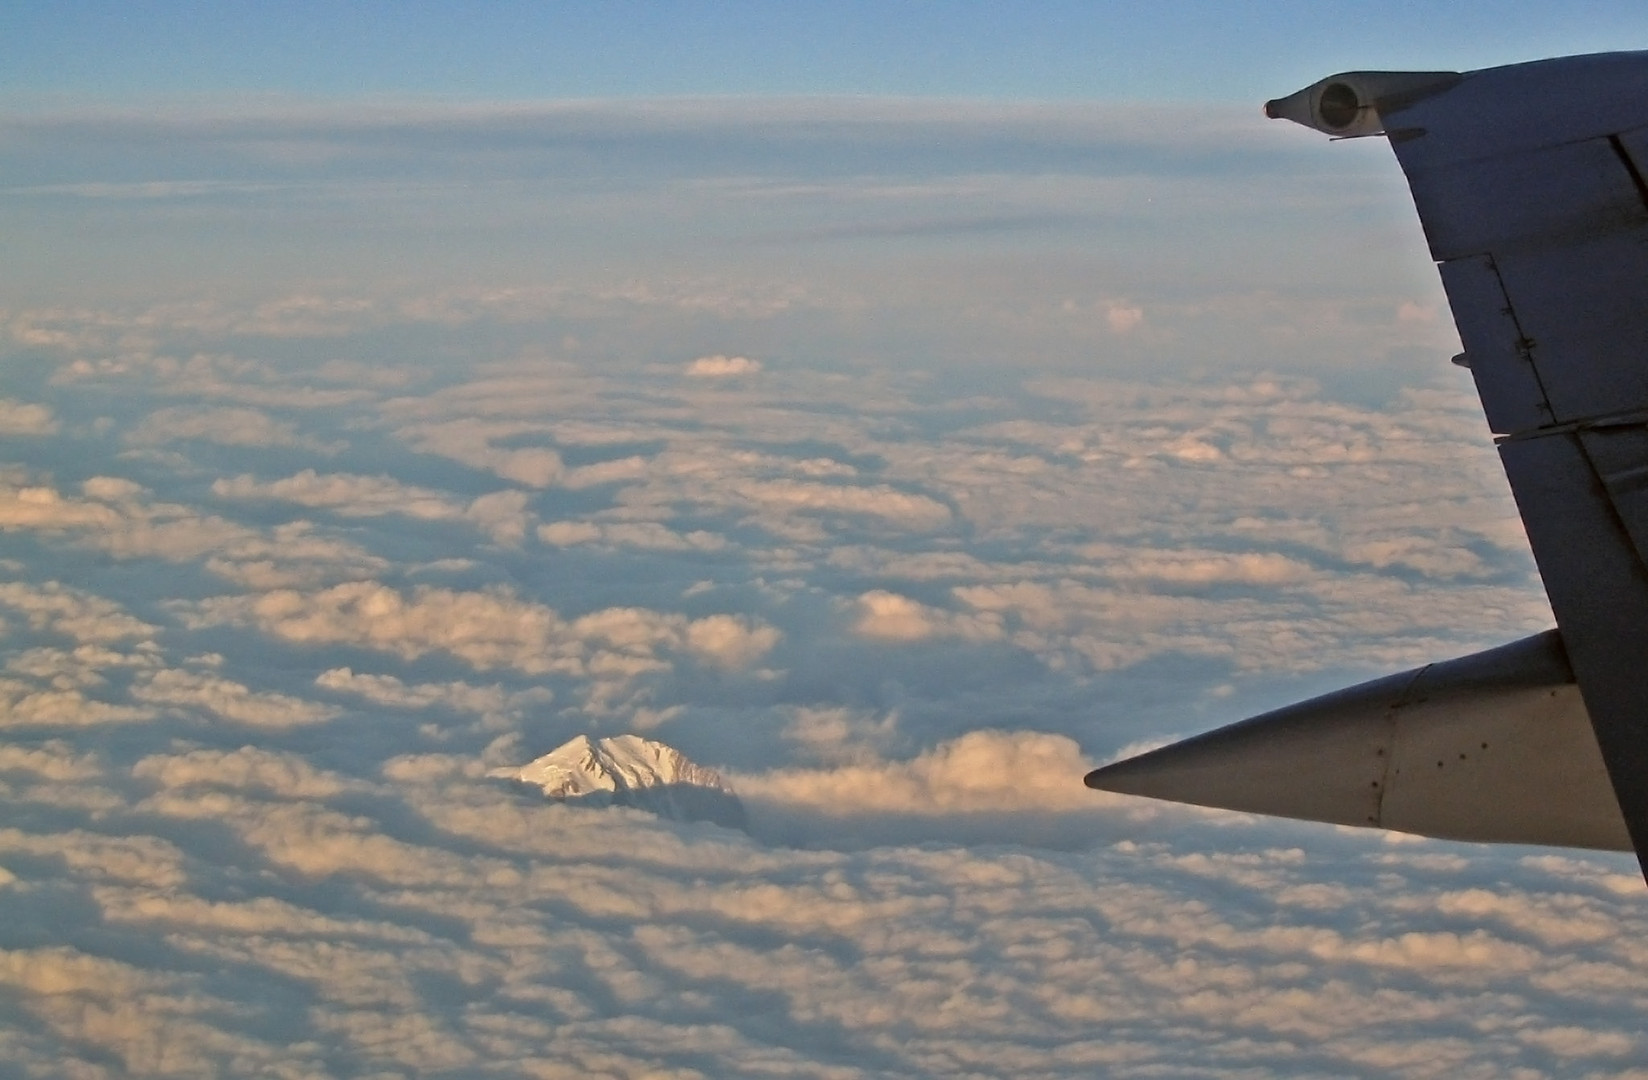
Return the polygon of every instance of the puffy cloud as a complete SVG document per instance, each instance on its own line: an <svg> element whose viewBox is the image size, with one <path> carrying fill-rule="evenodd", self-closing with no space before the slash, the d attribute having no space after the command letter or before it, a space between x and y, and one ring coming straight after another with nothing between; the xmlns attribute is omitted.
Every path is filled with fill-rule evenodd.
<svg viewBox="0 0 1648 1080"><path fill-rule="evenodd" d="M462 506L443 493L403 484L383 475L374 477L342 473L321 474L313 469L305 469L285 479L264 483L247 474L213 481L212 493L222 498L278 500L305 506L331 509L344 515L365 517L394 514L427 520L442 520L462 516Z"/></svg>
<svg viewBox="0 0 1648 1080"><path fill-rule="evenodd" d="M109 506L96 502L83 502L65 498L52 488L41 486L8 486L0 489L0 528L10 531L21 529L35 529L58 531L81 528L97 529L114 527L121 522L120 515Z"/></svg>
<svg viewBox="0 0 1648 1080"><path fill-rule="evenodd" d="M893 641L917 641L937 636L952 636L974 641L998 640L1004 637L1001 619L995 613L987 612L981 615L959 615L934 608L901 595L884 590L873 590L858 597L857 606L860 614L853 628L857 633L867 637Z"/></svg>
<svg viewBox="0 0 1648 1080"><path fill-rule="evenodd" d="M470 502L463 512L463 518L484 531L497 543L507 546L519 546L525 537L532 518L526 509L529 500L526 493L518 491L501 491L479 496Z"/></svg>
<svg viewBox="0 0 1648 1080"><path fill-rule="evenodd" d="M874 741L856 742L857 752L847 753L839 744L823 757L835 763L814 768L796 767L734 776L734 783L748 810L752 833L765 839L809 847L858 847L929 842L974 843L1003 842L1059 848L1091 846L1096 836L1111 835L1124 820L1135 829L1162 816L1181 822L1213 813L1093 792L1082 785L1082 777L1095 766L1069 737L1047 733L978 730L949 741L906 760L882 760L870 749Z"/></svg>
<svg viewBox="0 0 1648 1080"><path fill-rule="evenodd" d="M107 673L114 669L151 669L160 663L158 646L146 640L127 652L98 645L79 645L72 649L38 646L17 652L5 661L5 670L10 673L25 676L44 686L60 689L97 687L108 682Z"/></svg>
<svg viewBox="0 0 1648 1080"><path fill-rule="evenodd" d="M67 496L50 486L30 485L15 477L0 479L0 530L76 535L81 543L107 551L119 559L158 558L177 563L204 559L205 568L233 580L295 583L340 576L356 576L384 566L386 561L345 540L319 535L308 522L296 521L275 526L267 534L179 504L149 501L146 490L131 481L112 477L92 477L81 486L86 498Z"/></svg>
<svg viewBox="0 0 1648 1080"><path fill-rule="evenodd" d="M1105 318L1108 328L1114 333L1119 335L1131 333L1144 322L1144 312L1139 306L1121 302L1111 304L1106 310Z"/></svg>
<svg viewBox="0 0 1648 1080"><path fill-rule="evenodd" d="M624 547L660 551L721 551L729 545L724 536L702 530L678 533L656 522L633 522L611 523L567 520L540 524L535 533L541 542L560 547L593 544L620 548Z"/></svg>
<svg viewBox="0 0 1648 1080"><path fill-rule="evenodd" d="M216 933L304 938L374 939L388 943L428 944L430 935L390 923L356 919L337 919L266 896L245 902L216 902L152 890L102 886L92 892L104 918L111 923L143 926L153 929L173 928L195 935Z"/></svg>
<svg viewBox="0 0 1648 1080"><path fill-rule="evenodd" d="M942 528L950 523L952 516L948 507L928 496L901 491L886 485L849 486L792 480L745 480L732 484L732 493L763 511L782 513L804 512L855 515L879 520L893 526L923 531Z"/></svg>
<svg viewBox="0 0 1648 1080"><path fill-rule="evenodd" d="M497 683L485 686L456 681L441 683L409 683L390 675L357 673L346 667L327 670L315 679L316 685L328 690L358 696L378 705L400 709L419 710L438 707L474 714L486 718L518 717L528 710L544 706L553 700L553 692L546 688L538 687L512 692Z"/></svg>
<svg viewBox="0 0 1648 1080"><path fill-rule="evenodd" d="M883 590L876 590L859 596L858 603L862 613L854 628L858 633L868 636L894 640L918 640L934 635L941 614L911 599Z"/></svg>
<svg viewBox="0 0 1648 1080"><path fill-rule="evenodd" d="M224 1071L300 1069L313 1072L319 1064L314 1047L279 1048L239 1034L227 1023L226 1008L200 998L191 978L179 974L155 975L126 962L90 955L64 946L0 951L0 980L27 1001L26 1011L40 1036L19 1047L13 1060L29 1060L45 1071L88 1077L107 1075L110 1064L126 1075L207 1075Z"/></svg>
<svg viewBox="0 0 1648 1080"><path fill-rule="evenodd" d="M89 697L81 689L42 687L20 680L0 678L0 728L65 728L136 722L150 719L155 715L152 709L108 702Z"/></svg>
<svg viewBox="0 0 1648 1080"><path fill-rule="evenodd" d="M202 602L192 617L196 624L206 626L227 622L250 623L281 639L304 645L347 643L378 649L411 659L436 651L446 651L482 669L513 666L532 674L577 667L580 658L576 648L557 637L564 624L549 607L520 600L507 591L465 592L422 586L408 596L377 582L350 582L313 593L284 589L247 597L224 597Z"/></svg>
<svg viewBox="0 0 1648 1080"><path fill-rule="evenodd" d="M549 607L521 599L508 590L464 592L421 585L408 595L377 582L350 582L313 593L279 590L248 597L222 597L201 602L188 617L195 624L250 623L275 636L297 644L349 643L413 659L434 652L447 652L482 670L509 666L528 674L563 673L631 676L669 666L657 655L661 650L684 652L719 667L738 668L767 653L780 637L775 629L740 616L716 615L696 620L640 608L608 608L565 621Z"/></svg>
<svg viewBox="0 0 1648 1080"><path fill-rule="evenodd" d="M1573 1025L1562 1025L1517 1031L1516 1037L1523 1042L1539 1047L1562 1059L1577 1058L1623 1058L1636 1052L1640 1045L1640 1039L1618 1032L1604 1031Z"/></svg>
<svg viewBox="0 0 1648 1080"><path fill-rule="evenodd" d="M179 754L153 755L141 759L131 768L134 776L169 789L204 785L261 792L280 797L298 799L322 799L363 788L359 782L316 768L297 755L245 746L233 751L195 750Z"/></svg>
<svg viewBox="0 0 1648 1080"><path fill-rule="evenodd" d="M537 536L543 542L558 546L568 546L599 541L604 537L604 529L599 525L591 522L559 521L540 525L537 530Z"/></svg>
<svg viewBox="0 0 1648 1080"><path fill-rule="evenodd" d="M322 723L337 717L339 709L284 694L254 691L235 681L215 675L179 669L164 669L145 673L132 686L130 693L135 700L164 708L180 715L204 713L221 720L254 727L277 729Z"/></svg>
<svg viewBox="0 0 1648 1080"><path fill-rule="evenodd" d="M551 445L532 445L553 439L555 426L536 420L512 420L470 416L453 419L429 420L407 424L396 431L416 451L438 455L532 488L564 487L577 490L636 479L646 472L646 461L638 455L581 466L567 467L558 449ZM505 415L520 410L519 400L505 411ZM466 401L464 405L472 409L476 403Z"/></svg>
<svg viewBox="0 0 1648 1080"><path fill-rule="evenodd" d="M683 370L687 376L702 378L716 378L752 374L762 371L762 363L743 356L730 356L718 354L699 357L688 363Z"/></svg>
<svg viewBox="0 0 1648 1080"><path fill-rule="evenodd" d="M981 730L970 733L905 762L856 763L830 769L788 769L738 778L738 789L756 797L807 808L830 817L886 813L929 815L991 811L1087 811L1115 801L1085 788L1079 780L1096 765L1085 758L1074 740L1057 734Z"/></svg>
<svg viewBox="0 0 1648 1080"><path fill-rule="evenodd" d="M1080 550L1085 557L1102 561L1104 571L1118 579L1147 579L1171 585L1204 586L1227 584L1262 586L1281 586L1303 581L1317 574L1316 568L1298 559L1272 552L1248 552L1234 553L1199 550L1162 551L1141 551L1121 549L1113 545L1087 545Z"/></svg>
<svg viewBox="0 0 1648 1080"><path fill-rule="evenodd" d="M160 837L140 833L126 836L110 836L96 831L73 829L44 833L0 827L0 856L19 854L57 859L71 877L90 881L120 883L160 889L177 889L188 881L186 851Z"/></svg>
<svg viewBox="0 0 1648 1080"><path fill-rule="evenodd" d="M8 399L0 399L0 436L45 436L57 434L59 425L50 407L40 404L20 402Z"/></svg>
<svg viewBox="0 0 1648 1080"><path fill-rule="evenodd" d="M1458 609L1435 607L1432 594L1392 580L1326 580L1319 590L1299 590L1293 578L1303 575L1303 584L1324 580L1288 560L1193 557L1186 559L1146 556L1123 567L1114 586L1063 577L955 587L952 595L978 613L1000 618L1010 641L1056 667L1071 663L1101 671L1124 668L1150 657L1174 653L1223 658L1244 671L1308 671L1353 648L1370 665L1395 669L1466 652L1454 629ZM1459 590L1496 614L1497 629L1479 639L1483 644L1540 628L1550 618L1544 602L1512 587L1470 584ZM1286 604L1249 593L1221 596L1185 586L1222 584L1281 585ZM1170 590L1141 589L1126 583L1134 575L1163 582Z"/></svg>
<svg viewBox="0 0 1648 1080"><path fill-rule="evenodd" d="M778 629L742 616L719 614L709 616L686 623L682 646L687 652L716 667L732 670L745 668L770 652L783 635Z"/></svg>
<svg viewBox="0 0 1648 1080"><path fill-rule="evenodd" d="M0 583L0 603L24 617L33 629L67 636L84 643L106 643L150 636L159 628L135 618L108 599L52 581L37 586L13 581Z"/></svg>
<svg viewBox="0 0 1648 1080"><path fill-rule="evenodd" d="M78 643L70 649L49 645L13 649L4 666L9 677L0 677L0 727L15 729L72 728L152 720L154 710L122 702L107 686L109 671L123 669L147 670L157 665L159 648L150 637L159 629L135 618L103 598L53 582L38 586L10 582L0 583L0 604L23 616L35 633L69 638Z"/></svg>
<svg viewBox="0 0 1648 1080"><path fill-rule="evenodd" d="M264 483L247 474L213 481L212 493L223 498L278 500L315 508L324 508L345 517L372 517L396 515L422 520L456 520L472 522L502 544L517 545L524 539L530 516L526 511L527 495L518 491L500 491L479 496L465 504L442 492L401 483L387 476L374 477L340 473L322 474L307 468L285 479Z"/></svg>
<svg viewBox="0 0 1648 1080"><path fill-rule="evenodd" d="M78 753L65 741L53 739L34 747L11 745L0 746L0 772L22 772L52 783L89 780L101 776L104 770L101 762L95 755Z"/></svg>
<svg viewBox="0 0 1648 1080"><path fill-rule="evenodd" d="M872 760L897 736L898 716L896 711L879 715L845 707L800 707L789 709L790 717L783 730L786 739L806 749L810 756L823 761L836 763Z"/></svg>
<svg viewBox="0 0 1648 1080"><path fill-rule="evenodd" d="M1474 552L1447 537L1437 538L1405 535L1401 536L1373 538L1344 546L1343 553L1348 560L1381 569L1396 567L1414 570L1433 578L1468 577L1483 574L1486 568L1483 560Z"/></svg>
<svg viewBox="0 0 1648 1080"><path fill-rule="evenodd" d="M336 453L342 444L327 444L299 433L292 423L275 419L261 410L250 408L229 408L207 409L179 406L157 410L131 431L128 440L132 445L149 446L191 440L205 441L230 446L299 448L322 453Z"/></svg>
<svg viewBox="0 0 1648 1080"><path fill-rule="evenodd" d="M127 324L111 336L112 326L90 326L82 319L73 329L57 331L60 345L95 354L77 357L60 366L51 378L54 385L158 389L166 398L196 398L237 402L248 408L194 409L176 406L154 414L141 425L140 444L171 441L163 425L169 419L183 420L187 436L232 445L297 445L324 451L335 449L298 436L292 426L270 417L262 409L330 409L372 399L371 390L314 384L347 381L387 389L407 382L405 370L369 368L333 360L315 369L297 371L224 352L200 353L184 356L157 351L160 326L183 335L220 332L275 333L278 320L266 317L269 311L286 306L279 302L257 305L258 314L232 310L204 299L188 306L164 305L145 314L152 329L145 333ZM230 421L244 420L251 426L244 435L233 432ZM243 443L247 436L272 440L266 443ZM114 349L115 355L94 355Z"/></svg>
<svg viewBox="0 0 1648 1080"><path fill-rule="evenodd" d="M560 454L550 447L498 447L498 442L543 432L539 424L471 419L461 419L409 426L398 432L413 449L450 458L472 467L533 488L546 488L561 482L567 473Z"/></svg>

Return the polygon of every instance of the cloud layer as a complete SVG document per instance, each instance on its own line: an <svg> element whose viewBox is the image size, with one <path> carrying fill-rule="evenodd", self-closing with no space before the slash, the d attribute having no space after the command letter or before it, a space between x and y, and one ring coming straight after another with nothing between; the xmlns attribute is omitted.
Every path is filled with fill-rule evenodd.
<svg viewBox="0 0 1648 1080"><path fill-rule="evenodd" d="M877 120L850 103L699 104L423 111L12 121L2 156L55 153L62 173L0 198L23 246L71 206L79 229L160 239L107 257L209 278L225 251L274 260L157 302L72 295L0 310L0 1055L21 1075L893 1077L1627 1075L1644 1057L1643 883L1627 857L1465 846L1164 807L1086 791L1081 773L1114 755L1339 685L1544 629L1550 613L1430 284L1378 272L1406 241L1382 239L1378 182L1313 157L1262 164L1219 117L902 103ZM544 803L485 777L581 733L657 737L735 778L750 813L747 833ZM1263 253L1340 250L1361 238L1367 278L1268 269ZM1368 237L1310 232L1319 218L1345 229L1346 201L1363 209Z"/></svg>

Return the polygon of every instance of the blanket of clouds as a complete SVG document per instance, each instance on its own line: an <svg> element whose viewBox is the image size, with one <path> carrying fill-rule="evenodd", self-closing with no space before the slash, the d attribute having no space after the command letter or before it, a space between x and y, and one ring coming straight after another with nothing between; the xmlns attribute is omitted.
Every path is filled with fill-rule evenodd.
<svg viewBox="0 0 1648 1080"><path fill-rule="evenodd" d="M504 110L39 117L12 123L0 152L27 182L0 191L0 220L17 240L0 321L0 1066L6 1075L670 1077L1647 1076L1648 906L1629 856L1464 845L1178 809L1086 791L1080 775L1113 756L1350 682L1538 632L1551 618L1466 376L1391 163L1352 146L1314 153L1200 111L832 102ZM546 803L484 777L585 732L655 737L728 774L746 802L749 832Z"/></svg>

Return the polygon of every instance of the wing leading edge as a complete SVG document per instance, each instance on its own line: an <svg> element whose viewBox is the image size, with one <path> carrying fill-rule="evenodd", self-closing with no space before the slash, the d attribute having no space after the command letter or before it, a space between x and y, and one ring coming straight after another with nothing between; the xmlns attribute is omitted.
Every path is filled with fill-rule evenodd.
<svg viewBox="0 0 1648 1080"><path fill-rule="evenodd" d="M1648 877L1648 53L1614 53L1549 60L1472 72L1355 72L1334 76L1266 105L1267 113L1340 137L1384 134L1404 171L1466 350L1459 361L1471 370L1557 620L1549 635L1327 696L1093 772L1088 785L1196 803L1467 839L1634 848ZM1324 769L1358 746L1396 755L1422 744L1437 762L1423 784L1410 773L1369 778L1366 768ZM1376 780L1390 785L1372 818L1352 822L1342 810L1357 803L1288 798L1312 785L1363 785L1363 803ZM1255 799L1241 776L1271 776L1267 797ZM1403 801L1402 784L1426 788L1425 797ZM1427 685L1436 689L1427 707L1413 707ZM1476 761L1467 753L1466 731L1480 744ZM1554 655L1570 676L1557 679ZM1453 760L1439 751L1458 742Z"/></svg>

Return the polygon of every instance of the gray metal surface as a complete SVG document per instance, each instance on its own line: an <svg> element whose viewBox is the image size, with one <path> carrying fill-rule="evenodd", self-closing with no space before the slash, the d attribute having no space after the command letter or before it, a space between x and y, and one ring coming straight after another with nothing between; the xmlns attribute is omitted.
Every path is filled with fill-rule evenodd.
<svg viewBox="0 0 1648 1080"><path fill-rule="evenodd" d="M1628 850L1631 844L1559 636L1553 631L1474 655L1391 676L1292 706L1097 770L1086 778L1090 787L1214 807L1472 841L1532 843Z"/></svg>
<svg viewBox="0 0 1648 1080"><path fill-rule="evenodd" d="M1583 448L1579 433L1557 433L1502 443L1501 456L1573 666L1617 800L1640 860L1648 853L1648 572Z"/></svg>
<svg viewBox="0 0 1648 1080"><path fill-rule="evenodd" d="M1549 422L1550 412L1543 386L1528 355L1528 342L1514 317L1492 256L1483 255L1458 258L1439 267L1465 350L1465 363L1472 373L1491 431L1504 434L1534 428Z"/></svg>

